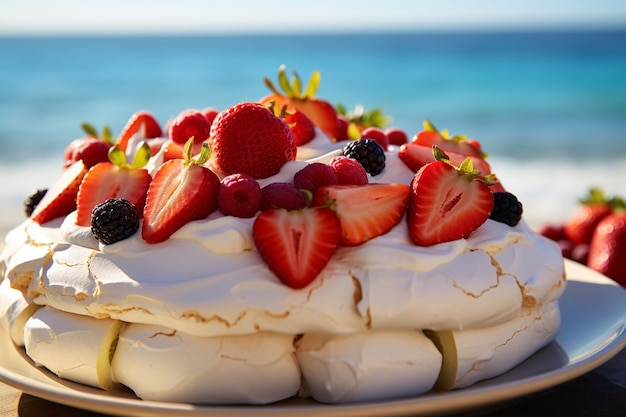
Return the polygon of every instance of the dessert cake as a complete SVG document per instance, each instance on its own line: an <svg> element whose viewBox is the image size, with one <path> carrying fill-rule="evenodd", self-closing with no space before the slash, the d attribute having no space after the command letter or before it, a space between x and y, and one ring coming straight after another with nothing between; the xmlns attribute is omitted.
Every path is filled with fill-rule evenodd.
<svg viewBox="0 0 626 417"><path fill-rule="evenodd" d="M532 231L522 217L521 203L496 178L478 141L440 131L428 122L410 141L400 129L382 130L368 115L345 112L314 96L320 74L314 73L303 94L299 77L289 80L281 66L278 77L284 92L266 80L273 93L255 103L239 103L220 112L186 110L162 127L148 111L133 114L118 138L95 132L71 143L65 154L65 170L47 192L36 193L27 200L27 219L8 233L0 260L0 324L16 346L23 347L35 365L43 366L60 377L107 390L129 388L141 399L214 404L267 404L300 395L325 403L385 400L460 388L506 372L555 338L560 322L558 300L566 285L563 260L558 245Z"/></svg>

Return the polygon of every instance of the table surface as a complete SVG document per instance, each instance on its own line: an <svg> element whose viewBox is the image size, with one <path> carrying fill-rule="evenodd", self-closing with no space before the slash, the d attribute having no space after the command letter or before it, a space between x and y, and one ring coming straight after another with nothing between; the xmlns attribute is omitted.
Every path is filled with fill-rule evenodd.
<svg viewBox="0 0 626 417"><path fill-rule="evenodd" d="M626 414L626 348L609 361L591 372L547 390L463 414L463 416L481 417L525 417L531 415L535 417L550 416L587 417L591 416L622 417ZM0 416L7 417L60 417L73 417L80 416L93 417L106 415L106 410L102 410L102 414L90 412L58 404L26 394L4 384L0 383Z"/></svg>

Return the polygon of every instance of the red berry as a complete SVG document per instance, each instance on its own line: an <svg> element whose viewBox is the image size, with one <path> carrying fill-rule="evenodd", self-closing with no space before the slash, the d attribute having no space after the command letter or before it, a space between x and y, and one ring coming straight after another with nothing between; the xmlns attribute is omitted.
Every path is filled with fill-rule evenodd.
<svg viewBox="0 0 626 417"><path fill-rule="evenodd" d="M219 110L215 108L211 107L202 110L202 112L209 123L209 124L213 124L212 123L219 112Z"/></svg>
<svg viewBox="0 0 626 417"><path fill-rule="evenodd" d="M293 184L280 182L278 183L272 183L262 188L262 197L261 210L264 211L273 208L282 208L288 210L298 210L307 206L307 199L304 193L300 192Z"/></svg>
<svg viewBox="0 0 626 417"><path fill-rule="evenodd" d="M335 172L339 184L348 184L363 185L368 183L369 179L366 171L360 163L354 159L344 156L338 156L333 158L332 158L329 164Z"/></svg>
<svg viewBox="0 0 626 417"><path fill-rule="evenodd" d="M190 138L194 137L194 144L200 143L206 140L209 136L211 125L203 113L197 110L191 109L182 112L173 120L169 126L169 135L174 142L181 144L185 144Z"/></svg>
<svg viewBox="0 0 626 417"><path fill-rule="evenodd" d="M218 201L219 209L223 214L243 218L248 218L253 217L260 208L262 199L261 189L257 181L247 174L237 173L239 174L232 174L222 179L219 190Z"/></svg>
<svg viewBox="0 0 626 417"><path fill-rule="evenodd" d="M558 241L561 240L566 239L564 225L553 225L550 224L542 226L539 230L538 233L543 236L554 241Z"/></svg>
<svg viewBox="0 0 626 417"><path fill-rule="evenodd" d="M403 144L408 142L408 136L404 130L397 128L390 128L385 131L385 133L388 138L390 144L399 146Z"/></svg>
<svg viewBox="0 0 626 417"><path fill-rule="evenodd" d="M256 218L252 230L253 238L259 253L268 266L285 285L294 288L303 288L312 282L329 261L337 246L340 238L340 226L338 217L330 210L318 207L294 211L275 209L265 211Z"/></svg>
<svg viewBox="0 0 626 417"><path fill-rule="evenodd" d="M72 165L78 160L82 160L86 168L88 169L100 162L104 162L108 161L108 153L110 146L100 139L93 137L84 137L72 141L65 151L64 158L64 168L67 168Z"/></svg>
<svg viewBox="0 0 626 417"><path fill-rule="evenodd" d="M254 179L266 178L277 173L285 163L295 159L297 150L293 135L287 124L267 108L258 104L245 102L229 108L219 113L211 126L211 131L209 142L212 152L211 161L216 170L225 175L242 172L251 175Z"/></svg>
<svg viewBox="0 0 626 417"><path fill-rule="evenodd" d="M315 126L305 114L293 108L290 108L284 120L289 126L294 136L294 139L297 146L301 146L311 141L315 136Z"/></svg>
<svg viewBox="0 0 626 417"><path fill-rule="evenodd" d="M424 165L415 175L412 182L412 191L407 219L410 237L415 244L422 246L430 246L436 244L455 240L467 237L487 220L493 208L494 200L492 193L488 186L471 172L467 172L457 168L445 162L437 160Z"/></svg>
<svg viewBox="0 0 626 417"><path fill-rule="evenodd" d="M338 183L337 177L333 168L326 164L318 162L308 165L297 172L294 176L293 180L294 186L298 189L304 189L309 190L313 195L319 187L326 185L333 185Z"/></svg>
<svg viewBox="0 0 626 417"><path fill-rule="evenodd" d="M361 138L365 139L365 138L374 140L386 151L390 143L389 139L383 130L379 128L373 127L368 127L361 132Z"/></svg>

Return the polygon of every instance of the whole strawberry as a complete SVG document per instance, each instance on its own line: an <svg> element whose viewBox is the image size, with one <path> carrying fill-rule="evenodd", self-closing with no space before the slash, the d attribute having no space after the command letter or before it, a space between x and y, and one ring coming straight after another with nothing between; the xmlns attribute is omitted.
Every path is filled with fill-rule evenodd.
<svg viewBox="0 0 626 417"><path fill-rule="evenodd" d="M564 232L567 239L571 241L574 245L581 244L589 244L591 240L596 227L601 220L612 212L613 208L613 203L607 199L603 191L593 187L589 192L588 196L581 200L581 205L573 214L564 227Z"/></svg>
<svg viewBox="0 0 626 417"><path fill-rule="evenodd" d="M217 115L211 127L211 133L208 141L211 148L211 165L224 176L236 173L245 173L256 179L266 178L277 173L285 163L295 159L297 150L293 135L288 125L265 106L255 103L245 102L226 109Z"/></svg>
<svg viewBox="0 0 626 417"><path fill-rule="evenodd" d="M598 222L592 237L588 257L588 261L587 265L591 268L611 278L623 285L626 285L626 211L622 210L608 215Z"/></svg>

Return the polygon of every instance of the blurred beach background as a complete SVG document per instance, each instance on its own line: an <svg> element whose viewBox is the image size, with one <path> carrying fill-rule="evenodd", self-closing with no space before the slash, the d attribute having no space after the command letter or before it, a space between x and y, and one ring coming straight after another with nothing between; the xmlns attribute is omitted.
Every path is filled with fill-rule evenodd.
<svg viewBox="0 0 626 417"><path fill-rule="evenodd" d="M566 221L590 186L597 186L626 197L626 2L613 0L501 2L477 1L441 1L334 2L322 1L309 4L275 1L271 3L236 0L227 3L180 0L176 2L69 1L1 1L0 9L0 236L24 219L22 200L31 189L48 187L61 171L63 151L70 141L83 135L79 124L87 121L99 129L107 124L117 135L133 112L149 109L163 125L183 109L213 107L223 109L242 101L255 101L268 93L262 77L274 79L281 63L307 79L314 69L323 74L318 96L350 108L361 105L367 109L380 108L393 119L391 126L401 127L411 136L421 129L424 118L430 120L439 128L478 139L488 153L493 170L524 205L526 219L533 227Z"/></svg>

